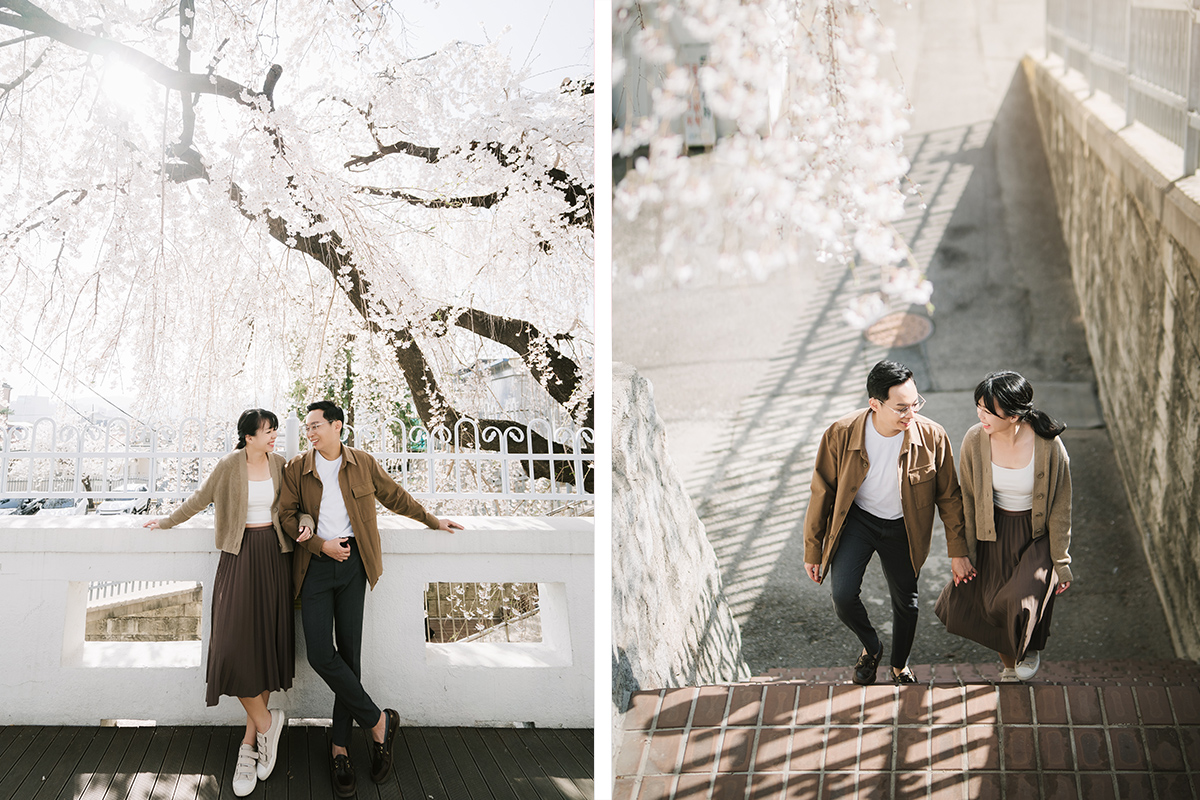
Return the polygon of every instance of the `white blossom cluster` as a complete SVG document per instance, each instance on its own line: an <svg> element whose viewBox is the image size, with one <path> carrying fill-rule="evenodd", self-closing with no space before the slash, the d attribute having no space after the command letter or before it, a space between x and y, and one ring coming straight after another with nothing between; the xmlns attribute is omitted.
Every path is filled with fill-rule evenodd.
<svg viewBox="0 0 1200 800"><path fill-rule="evenodd" d="M614 7L614 156L632 161L632 167L614 190L614 274L618 280L642 286L740 275L760 278L774 270L823 263L862 263L879 269L881 292L904 302L927 303L931 287L907 259L907 248L892 225L903 211L901 180L910 166L902 153L907 103L901 91L880 77L880 63L893 49L892 37L865 0L616 0ZM688 152L684 119L701 99L714 118L715 142ZM868 295L846 317L859 327L870 323L886 305L882 295Z"/></svg>
<svg viewBox="0 0 1200 800"><path fill-rule="evenodd" d="M497 47L451 42L431 55L407 52L403 21L385 3L356 14L353 7L294 0L198 5L193 17L181 24L177 6L138 0L68 0L43 6L65 25L115 40L175 70L182 27L190 35L191 73L220 75L258 92L272 63L284 66L272 109L264 96L245 106L227 97L198 96L193 150L205 176L177 182L166 177L184 126L179 91L168 92L134 65L35 37L0 49L0 83L32 72L0 101L0 339L0 367L15 371L21 364L60 368L59 390L72 395L77 381L103 383L117 373L146 414L170 405L190 413L233 413L251 403L281 409L296 380L311 386L337 370L337 352L352 340L356 369L370 370L400 395L404 381L381 335L373 335L322 265L271 238L267 216L285 220L293 242L301 236L340 237L342 250L369 281L370 321L384 332L409 329L443 379L482 361L513 354L494 342L433 321L434 310L472 308L532 322L580 365L590 363L593 341L593 233L563 219L572 206L547 180L547 170L559 167L573 182L593 183L592 94L529 91ZM398 141L441 151L435 162L398 152L356 165L348 162ZM501 197L489 207L421 205L489 195ZM508 165L470 144L498 144L511 159ZM229 197L234 185L241 193L241 210ZM579 392L591 395L589 374Z"/></svg>

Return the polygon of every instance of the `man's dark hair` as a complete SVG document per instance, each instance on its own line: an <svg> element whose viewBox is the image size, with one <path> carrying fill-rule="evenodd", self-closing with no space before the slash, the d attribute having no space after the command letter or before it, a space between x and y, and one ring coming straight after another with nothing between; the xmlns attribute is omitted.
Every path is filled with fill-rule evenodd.
<svg viewBox="0 0 1200 800"><path fill-rule="evenodd" d="M344 415L343 410L332 402L327 400L324 400L311 403L307 406L307 411L310 412L320 410L323 414L325 420L329 422L338 421L344 423Z"/></svg>
<svg viewBox="0 0 1200 800"><path fill-rule="evenodd" d="M913 371L898 362L883 360L874 365L867 378L867 388L868 396L883 403L888 400L891 387L899 385L913 378Z"/></svg>

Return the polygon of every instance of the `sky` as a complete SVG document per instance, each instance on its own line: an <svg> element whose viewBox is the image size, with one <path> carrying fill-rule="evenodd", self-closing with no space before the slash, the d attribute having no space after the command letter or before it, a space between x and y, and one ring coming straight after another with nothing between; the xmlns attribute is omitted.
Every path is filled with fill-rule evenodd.
<svg viewBox="0 0 1200 800"><path fill-rule="evenodd" d="M525 85L532 90L543 91L557 87L564 77L577 77L594 72L594 0L422 0L404 5L401 12L407 26L413 57L433 52L449 42L461 40L476 44L497 42L516 68L528 63L530 76ZM111 402L118 410L129 403L116 385L86 387L60 374L55 364L39 358L40 363L26 364L37 376L24 369L0 370L0 381L11 385L13 396L50 396L52 388L84 413L105 408Z"/></svg>
<svg viewBox="0 0 1200 800"><path fill-rule="evenodd" d="M508 53L514 65L531 64L531 78L524 84L532 89L545 90L559 85L564 76L574 77L591 72L594 59L594 6L592 0L430 0L407 6L402 13L410 28L415 55L424 55L453 40L462 40L477 44L500 41L502 50Z"/></svg>

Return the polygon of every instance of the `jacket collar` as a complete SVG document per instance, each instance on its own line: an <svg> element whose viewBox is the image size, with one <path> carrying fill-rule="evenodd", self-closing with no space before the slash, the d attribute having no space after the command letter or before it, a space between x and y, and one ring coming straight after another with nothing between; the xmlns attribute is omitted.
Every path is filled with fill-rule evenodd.
<svg viewBox="0 0 1200 800"><path fill-rule="evenodd" d="M316 450L311 447L306 452L304 456L302 474L311 473L315 471L315 464ZM356 465L357 461L353 449L343 443L341 455L346 465Z"/></svg>
<svg viewBox="0 0 1200 800"><path fill-rule="evenodd" d="M866 426L869 422L872 409L869 407L862 410L852 422L848 449L866 451L865 438ZM903 433L904 438L901 449L905 450L924 447L924 442L921 426L918 421L924 422L926 418L914 413L913 422Z"/></svg>

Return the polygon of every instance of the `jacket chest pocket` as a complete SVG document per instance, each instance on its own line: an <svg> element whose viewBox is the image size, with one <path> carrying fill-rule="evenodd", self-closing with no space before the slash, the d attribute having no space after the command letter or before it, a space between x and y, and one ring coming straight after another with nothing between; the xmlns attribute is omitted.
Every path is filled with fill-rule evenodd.
<svg viewBox="0 0 1200 800"><path fill-rule="evenodd" d="M910 492L916 507L926 507L933 503L936 489L936 466L932 464L913 466L907 472L907 478Z"/></svg>
<svg viewBox="0 0 1200 800"><path fill-rule="evenodd" d="M375 492L374 485L370 482L355 484L351 486L351 492L355 502L359 504L373 503Z"/></svg>

